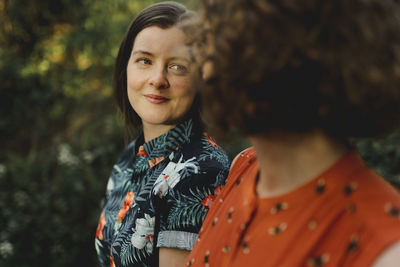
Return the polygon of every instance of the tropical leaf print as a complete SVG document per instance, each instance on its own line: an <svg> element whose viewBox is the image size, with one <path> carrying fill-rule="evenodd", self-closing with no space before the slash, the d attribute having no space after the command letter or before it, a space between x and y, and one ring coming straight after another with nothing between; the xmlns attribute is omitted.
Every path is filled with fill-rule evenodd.
<svg viewBox="0 0 400 267"><path fill-rule="evenodd" d="M108 192L105 206L104 207L106 223L106 225L102 233L108 237L112 237L113 235L113 230L110 224L110 222L115 222L118 214L120 210L123 205L128 189L132 186L130 180L126 180L124 184L120 186L113 189L112 191Z"/></svg>
<svg viewBox="0 0 400 267"><path fill-rule="evenodd" d="M134 153L132 153L134 149L136 141L132 141L124 150L118 160L116 166L117 164L121 171L122 170L129 168L129 166L131 163L134 157Z"/></svg>
<svg viewBox="0 0 400 267"><path fill-rule="evenodd" d="M143 201L148 201L149 197L151 197L151 192L155 182L157 178L161 173L165 167L167 163L168 162L162 162L157 168L153 169L153 171L152 175L147 175L145 179L142 179L142 182L140 187L138 190L138 194L136 198L136 200L140 202Z"/></svg>
<svg viewBox="0 0 400 267"><path fill-rule="evenodd" d="M99 261L102 267L103 266L109 266L109 262L108 264L109 258L107 257L109 254L109 248L107 243L104 247L104 243L98 239L96 237L95 242L95 247L96 251L99 256Z"/></svg>
<svg viewBox="0 0 400 267"><path fill-rule="evenodd" d="M149 158L155 158L164 155L165 151L165 143L167 142L166 137L167 139L167 134L164 135L150 141L149 143L145 144L146 147L146 151L150 151L150 153L148 155Z"/></svg>
<svg viewBox="0 0 400 267"><path fill-rule="evenodd" d="M216 176L215 183L211 186L217 187L221 185L225 185L226 179L226 178L228 175L229 171L228 169L224 169L224 170L219 171L217 175Z"/></svg>
<svg viewBox="0 0 400 267"><path fill-rule="evenodd" d="M171 229L168 230L182 229L189 226L197 225L201 225L208 210L202 205L202 200L211 194L212 194L212 190L209 188L199 188L197 187L193 189L189 189L190 195L181 194L180 192L176 192L175 202L172 206L168 218L168 224Z"/></svg>
<svg viewBox="0 0 400 267"><path fill-rule="evenodd" d="M121 237L125 237L121 240L120 246L121 246L119 257L120 255L121 264L124 266L132 266L132 264L134 264L146 262L146 260L151 254L146 251L148 250L144 249L139 249L134 246L131 241L132 232L131 234Z"/></svg>
<svg viewBox="0 0 400 267"><path fill-rule="evenodd" d="M192 136L192 128L193 124L192 120L189 120L182 123L180 128L182 129L181 134L181 135L183 138L182 143L184 142L186 143L190 141L190 137Z"/></svg>
<svg viewBox="0 0 400 267"><path fill-rule="evenodd" d="M129 242L130 238L128 236L123 242L121 246L120 255L121 262L123 266L128 266L136 262L139 262L147 256L145 255L141 255L140 251L136 251L137 249Z"/></svg>
<svg viewBox="0 0 400 267"><path fill-rule="evenodd" d="M180 136L180 138L175 138L182 142L189 142L192 135L193 134L192 129L193 124L191 120L189 120L177 126L177 131L173 132L174 135L179 134Z"/></svg>
<svg viewBox="0 0 400 267"><path fill-rule="evenodd" d="M209 141L207 137L203 136L201 140L202 144L202 148L201 153L199 157L199 161L214 160L215 160L224 166L229 166L229 160L225 152L222 150L217 146L211 146Z"/></svg>
<svg viewBox="0 0 400 267"><path fill-rule="evenodd" d="M195 157L193 157L185 162L185 166L180 172L181 180L182 180L193 175L194 174L198 174L200 171L200 167Z"/></svg>
<svg viewBox="0 0 400 267"><path fill-rule="evenodd" d="M119 232L114 241L113 245L113 249L120 248L119 253L119 259L121 262L122 266L131 266L136 264L145 262L147 258L151 255L151 251L148 246L141 249L135 247L132 242L132 238L136 231L136 225L133 223L137 221L137 209L132 209L130 213L128 213L125 219L126 223L121 225L121 228Z"/></svg>
<svg viewBox="0 0 400 267"><path fill-rule="evenodd" d="M190 142L190 138L192 134L192 122L191 120L185 122L180 125L177 126L174 131L169 132L167 140L167 146L171 149L175 149L179 146L184 143L188 143Z"/></svg>
<svg viewBox="0 0 400 267"><path fill-rule="evenodd" d="M135 163L135 168L134 172L140 174L144 173L149 169L149 165L148 160L146 157L138 157Z"/></svg>
<svg viewBox="0 0 400 267"><path fill-rule="evenodd" d="M114 165L113 170L108 182L107 187L107 193L111 192L115 189L124 185L125 184L128 177L131 177L133 170L129 168L123 169L122 170L118 164Z"/></svg>

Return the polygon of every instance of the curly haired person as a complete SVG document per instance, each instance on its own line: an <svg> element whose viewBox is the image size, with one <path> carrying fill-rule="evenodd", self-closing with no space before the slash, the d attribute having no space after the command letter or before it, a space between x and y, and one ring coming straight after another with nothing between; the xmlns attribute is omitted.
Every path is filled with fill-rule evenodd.
<svg viewBox="0 0 400 267"><path fill-rule="evenodd" d="M201 48L206 86L203 95L214 124L223 130L238 129L248 137L253 145L238 155L232 165L227 184L215 200L205 220L196 243L187 261L187 266L231 267L254 266L400 266L400 193L366 165L348 140L354 137L373 137L385 134L398 127L400 120L400 2L391 0L205 0L201 4L203 29L200 36L205 43Z"/></svg>

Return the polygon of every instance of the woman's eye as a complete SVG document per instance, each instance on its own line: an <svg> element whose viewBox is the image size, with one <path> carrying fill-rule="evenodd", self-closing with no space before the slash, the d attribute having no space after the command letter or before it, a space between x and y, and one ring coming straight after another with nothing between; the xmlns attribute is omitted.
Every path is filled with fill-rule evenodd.
<svg viewBox="0 0 400 267"><path fill-rule="evenodd" d="M183 74L188 72L188 69L184 66L176 64L172 65L170 67L172 70Z"/></svg>
<svg viewBox="0 0 400 267"><path fill-rule="evenodd" d="M148 65L151 64L151 60L145 58L141 58L137 60L137 62L144 65Z"/></svg>

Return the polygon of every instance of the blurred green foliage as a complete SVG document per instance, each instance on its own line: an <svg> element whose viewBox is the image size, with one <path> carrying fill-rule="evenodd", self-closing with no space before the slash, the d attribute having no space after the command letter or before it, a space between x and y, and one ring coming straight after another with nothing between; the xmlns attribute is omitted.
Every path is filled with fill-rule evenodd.
<svg viewBox="0 0 400 267"><path fill-rule="evenodd" d="M0 0L0 135L1 139L0 160L0 267L62 266L98 266L94 246L94 236L102 204L106 184L112 165L125 144L123 125L117 117L111 89L113 66L121 39L130 21L139 10L156 1L150 0L45 0L39 1L11 0ZM400 134L394 134L382 140L365 140L357 141L361 151L370 164L387 177L395 184L399 185L400 161ZM232 158L250 143L235 132L222 138L220 144ZM197 1L186 0L181 2L193 8Z"/></svg>
<svg viewBox="0 0 400 267"><path fill-rule="evenodd" d="M400 131L396 131L394 132L382 137L373 139L362 139L354 140L354 143L363 159L365 160L366 164L373 168L378 173L391 183L393 185L400 190Z"/></svg>

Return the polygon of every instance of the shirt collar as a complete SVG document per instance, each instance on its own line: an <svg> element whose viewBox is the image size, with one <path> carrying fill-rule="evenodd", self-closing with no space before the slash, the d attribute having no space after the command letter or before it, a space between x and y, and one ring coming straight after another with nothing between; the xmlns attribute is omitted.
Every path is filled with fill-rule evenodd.
<svg viewBox="0 0 400 267"><path fill-rule="evenodd" d="M181 123L164 134L145 143L140 147L139 146L138 154L148 157L149 160L163 157L167 157L171 152L175 151L183 144L190 142L190 138L193 133L193 124L192 119L188 119Z"/></svg>

